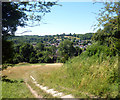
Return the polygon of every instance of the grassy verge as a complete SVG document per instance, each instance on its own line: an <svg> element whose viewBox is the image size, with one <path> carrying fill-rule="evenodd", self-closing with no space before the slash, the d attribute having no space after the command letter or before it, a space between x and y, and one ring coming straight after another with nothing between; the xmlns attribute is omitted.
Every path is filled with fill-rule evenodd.
<svg viewBox="0 0 120 100"><path fill-rule="evenodd" d="M107 57L107 58L100 62L101 59L98 59L96 56L90 57L85 58L85 56L81 57L73 58L73 59L68 61L64 66L65 67L64 70L59 71L59 73L54 73L51 77L50 79L53 80L53 83L56 82L60 84L60 86L62 86L72 88L79 91L83 91L81 92L92 94L96 96L105 97L109 96L110 97L116 97L118 93L118 86L117 77L118 68L117 64L118 64L117 56L112 58L111 57ZM74 95L77 97L79 97L79 92L75 92L78 93ZM54 81L55 80L57 81Z"/></svg>
<svg viewBox="0 0 120 100"><path fill-rule="evenodd" d="M104 56L100 56L99 58L96 56L88 57L83 54L83 55L74 58L69 60L68 62L64 64L64 66L56 70L53 70L49 72L46 71L42 71L45 73L39 72L41 71L36 71L33 75L40 84L41 82L41 84L57 90L66 94L72 94L77 98L94 97L92 96L102 97L106 98L107 97L115 98L118 94L118 57L116 56L111 57L107 56L103 58L102 57Z"/></svg>
<svg viewBox="0 0 120 100"><path fill-rule="evenodd" d="M47 87L52 88L57 91L62 92L66 95L71 94L75 95L73 94L80 95L78 96L84 98L87 97L87 95L83 93L82 93L79 91L73 88L69 87L65 85L65 81L66 81L70 82L64 77L64 75L66 72L64 67L58 67L60 68L54 67L42 67L44 68L39 68L34 70L34 71L35 72L30 74L35 78L38 83L44 86L49 86Z"/></svg>
<svg viewBox="0 0 120 100"><path fill-rule="evenodd" d="M77 98L86 98L95 96L104 97L110 97L115 98L118 94L118 56L113 56L113 57L101 55L99 57L95 55L90 57L87 56L86 57L84 53L81 56L75 57L69 60L61 67L54 66L50 65L46 66L46 65L35 67L25 67L23 66L16 68L11 69L5 72L3 72L11 78L16 79L22 78L28 82L35 90L39 92L45 97L52 98L52 97L53 96L42 93L43 91L40 90L31 83L30 78L29 76L31 75L35 78L38 83L44 86L49 86L47 87L52 88L57 91L62 92L67 95L67 94L71 94Z"/></svg>
<svg viewBox="0 0 120 100"><path fill-rule="evenodd" d="M34 97L26 86L24 82L16 80L5 79L7 80L5 81L3 81L2 84L2 96L3 100L5 98L34 98Z"/></svg>

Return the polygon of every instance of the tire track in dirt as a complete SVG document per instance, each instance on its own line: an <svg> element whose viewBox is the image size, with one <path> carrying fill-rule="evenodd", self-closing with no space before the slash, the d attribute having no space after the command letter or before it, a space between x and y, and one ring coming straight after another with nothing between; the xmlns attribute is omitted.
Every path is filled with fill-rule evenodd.
<svg viewBox="0 0 120 100"><path fill-rule="evenodd" d="M78 99L76 99L70 94L71 95L66 95L61 92L56 91L53 89L48 89L48 87L44 86L41 85L37 83L34 77L30 76L30 77L33 81L34 84L42 90L49 94L50 94L54 97L64 98L62 99L67 98L74 98L76 100Z"/></svg>
<svg viewBox="0 0 120 100"><path fill-rule="evenodd" d="M38 95L36 91L32 89L32 88L26 81L25 83L29 89L31 93L36 97L34 98L43 98L42 96ZM42 99L44 100L46 99Z"/></svg>

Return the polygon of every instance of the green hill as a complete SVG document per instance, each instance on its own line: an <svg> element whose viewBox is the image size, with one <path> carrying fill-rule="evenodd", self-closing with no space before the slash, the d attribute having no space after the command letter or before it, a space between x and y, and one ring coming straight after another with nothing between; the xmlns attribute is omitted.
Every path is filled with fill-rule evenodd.
<svg viewBox="0 0 120 100"><path fill-rule="evenodd" d="M40 42L45 43L47 44L48 42L52 44L53 43L59 43L61 41L65 41L63 40L68 39L75 42L77 40L90 40L93 35L93 33L88 33L84 34L72 34L74 35L70 34L63 34L57 35L59 34L55 35L49 35L41 36L35 35L31 35L17 36L13 36L8 38L8 40L12 40L15 44L23 43L27 42L26 43L36 44Z"/></svg>
<svg viewBox="0 0 120 100"><path fill-rule="evenodd" d="M79 56L68 60L60 70L55 72L52 74L50 76L49 81L48 79L46 84L48 86L56 87L56 90L60 85L61 87L59 89L70 93L74 95L75 97L80 98L84 95L88 96L89 97L94 96L106 98L114 98L118 96L118 84L119 86L118 77L118 55L112 56L111 57L110 50L110 49L104 46L99 46L99 49L95 44L94 46L94 50L92 50L93 52L96 51L93 56L90 50L92 47L92 46L90 47L84 52ZM101 49L101 52L98 51ZM65 87L64 90L62 87ZM110 54L107 54L108 53Z"/></svg>

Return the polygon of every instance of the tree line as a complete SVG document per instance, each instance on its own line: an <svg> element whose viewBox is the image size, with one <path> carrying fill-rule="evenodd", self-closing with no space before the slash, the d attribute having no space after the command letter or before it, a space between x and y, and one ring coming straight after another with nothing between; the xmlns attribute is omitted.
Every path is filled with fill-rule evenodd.
<svg viewBox="0 0 120 100"><path fill-rule="evenodd" d="M7 49L6 50L6 54L2 54L6 56L3 56L3 63L9 63L16 64L20 62L37 63L50 63L61 62L63 63L69 59L69 58L80 55L82 53L82 49L78 48L80 47L75 47L73 46L73 42L72 42L69 40L64 40L66 41L62 41L58 47L57 47L53 45L49 47L46 47L42 42L36 44L38 45L34 46L33 45L29 43L16 44L12 45L14 44L12 42L7 42L6 40L7 46L8 44L8 43L11 48Z"/></svg>
<svg viewBox="0 0 120 100"><path fill-rule="evenodd" d="M51 44L54 43L58 43L59 41L57 40L63 41L67 39L68 39L74 42L75 43L76 42L77 43L82 40L90 40L93 35L93 33L79 34L74 34L76 33L72 34L66 34L65 33L58 35L59 34L55 35L48 35L42 36L34 35L30 35L24 36L26 35L22 36L9 36L7 40L11 40L12 41L16 44L18 44L22 42L32 43L33 44L41 42L43 43L50 42ZM66 37L67 36L69 37Z"/></svg>

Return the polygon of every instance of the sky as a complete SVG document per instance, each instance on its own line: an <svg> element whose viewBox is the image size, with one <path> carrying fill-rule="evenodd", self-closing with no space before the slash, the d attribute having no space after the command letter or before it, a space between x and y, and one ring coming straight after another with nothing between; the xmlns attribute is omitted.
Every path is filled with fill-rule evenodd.
<svg viewBox="0 0 120 100"><path fill-rule="evenodd" d="M73 33L79 34L83 34L92 32L96 32L94 31L92 26L97 22L96 18L98 13L99 11L103 6L103 4L101 3L97 3L93 4L93 2L59 2L57 3L63 5L61 6L54 6L51 8L51 12L46 14L42 19L39 26L32 27L28 27L24 28L18 27L18 29L15 34L16 35L39 35L44 36L42 35L47 35L64 34L62 33L68 34L70 33L75 34ZM23 32L25 31L30 31L23 34L18 34ZM95 14L96 12L97 14Z"/></svg>

